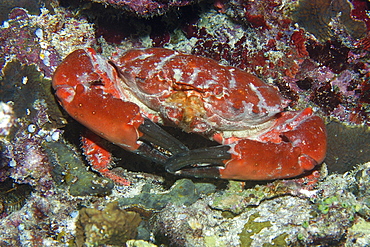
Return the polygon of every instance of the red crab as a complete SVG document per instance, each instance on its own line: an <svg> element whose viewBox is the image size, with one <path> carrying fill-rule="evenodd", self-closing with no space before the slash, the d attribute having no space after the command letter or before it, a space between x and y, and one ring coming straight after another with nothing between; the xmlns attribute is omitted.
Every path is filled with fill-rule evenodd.
<svg viewBox="0 0 370 247"><path fill-rule="evenodd" d="M90 48L83 50L77 50L67 56L57 69L53 78L53 85L60 103L71 116L101 137L125 149L139 154L163 164L167 171L177 174L228 179L249 180L268 180L294 177L312 169L324 159L326 152L326 133L324 123L320 117L313 115L311 107L300 111L283 111L288 102L275 88L263 82L255 76L234 67L220 65L215 61L207 58L179 53L175 51L161 48L137 49L130 50L122 54L116 54L108 61ZM154 123L175 125L188 132L197 132L219 142L219 146L190 150ZM109 171L109 154L94 144L91 138L85 140L85 151L94 169L120 183L128 183L122 178Z"/></svg>

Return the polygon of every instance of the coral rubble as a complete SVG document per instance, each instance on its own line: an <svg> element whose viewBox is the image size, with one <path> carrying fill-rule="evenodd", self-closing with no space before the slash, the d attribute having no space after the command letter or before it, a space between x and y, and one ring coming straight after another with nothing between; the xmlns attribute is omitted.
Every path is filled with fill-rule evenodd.
<svg viewBox="0 0 370 247"><path fill-rule="evenodd" d="M159 210L164 208L169 203L177 205L190 205L196 201L201 197L201 194L206 194L211 193L215 190L215 186L211 184L203 183L198 183L194 184L190 179L185 179L179 180L172 186L168 192L164 193L150 193L150 187L148 186L143 187L140 194L132 198L123 198L118 201L121 206L133 205L145 208L147 210Z"/></svg>
<svg viewBox="0 0 370 247"><path fill-rule="evenodd" d="M139 214L134 212L126 211L119 209L117 202L111 202L102 211L94 208L82 208L79 212L79 218L77 224L76 240L77 246L83 246L86 244L90 246L99 246L104 244L108 245L121 246L125 244L127 240L135 238L137 234L137 228L141 221Z"/></svg>
<svg viewBox="0 0 370 247"><path fill-rule="evenodd" d="M187 207L178 207L170 204L154 217L153 226L159 239L165 238L171 245L180 246L255 246L269 245L286 246L299 245L308 246L322 244L334 246L340 246L344 243L354 246L359 246L368 236L364 231L366 224L364 220L368 219L369 208L367 201L358 198L366 198L366 194L369 164L368 162L349 175L331 175L315 186L315 190L308 190L297 187L297 191L293 191L282 194L277 193L276 196L259 202L259 206L245 207L232 214L228 213L235 208L235 201L225 197L222 211L211 211L206 205L218 199L219 195L211 195ZM267 195L272 192L266 186L264 190L255 191L258 193ZM252 189L244 195L246 201L253 196ZM346 229L351 229L351 240L346 240ZM355 235L360 236L358 244L351 245L352 241L357 242Z"/></svg>

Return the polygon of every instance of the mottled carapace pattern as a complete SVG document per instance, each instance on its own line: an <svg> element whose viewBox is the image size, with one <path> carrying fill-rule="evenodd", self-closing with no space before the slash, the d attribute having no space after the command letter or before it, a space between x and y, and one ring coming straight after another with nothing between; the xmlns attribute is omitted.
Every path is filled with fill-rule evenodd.
<svg viewBox="0 0 370 247"><path fill-rule="evenodd" d="M151 108L160 112L173 121L189 131L204 132L211 128L221 130L240 130L247 129L252 125L257 125L268 121L277 113L282 111L287 104L287 100L282 97L275 88L266 84L256 77L234 67L221 65L212 59L179 53L168 49L153 48L141 50L131 50L115 60L126 82L140 99ZM191 111L194 107L197 111Z"/></svg>

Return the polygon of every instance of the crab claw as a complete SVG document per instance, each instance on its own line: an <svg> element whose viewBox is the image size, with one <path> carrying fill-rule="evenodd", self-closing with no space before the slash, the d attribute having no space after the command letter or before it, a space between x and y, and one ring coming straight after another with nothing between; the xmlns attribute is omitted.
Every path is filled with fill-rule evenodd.
<svg viewBox="0 0 370 247"><path fill-rule="evenodd" d="M245 139L240 139L230 144L188 151L175 155L167 160L166 165L167 170L176 174L180 175L200 177L213 177L226 179L247 180L268 180L295 177L313 168L324 160L326 151L326 134L324 122L320 117L312 115L312 110L308 108L300 112L285 112L276 120L276 124L268 131L263 135L259 136L257 140ZM197 165L192 168L185 168L191 165Z"/></svg>
<svg viewBox="0 0 370 247"><path fill-rule="evenodd" d="M60 65L54 73L52 84L56 92L56 96L63 107L73 118L101 137L123 148L132 152L137 153L157 162L164 163L168 156L168 152L162 152L163 148L173 154L189 150L186 146L166 132L153 122L143 115L138 105L127 100L127 96L123 95L117 88L121 83L116 70L111 64L103 59L92 49L86 49L84 50L77 50L70 54ZM161 147L157 149L153 147Z"/></svg>

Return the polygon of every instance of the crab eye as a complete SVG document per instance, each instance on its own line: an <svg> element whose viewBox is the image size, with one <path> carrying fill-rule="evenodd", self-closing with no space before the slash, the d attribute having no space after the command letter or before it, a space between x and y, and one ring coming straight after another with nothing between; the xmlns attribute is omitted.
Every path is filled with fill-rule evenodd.
<svg viewBox="0 0 370 247"><path fill-rule="evenodd" d="M214 87L213 93L214 97L219 98L221 98L224 94L224 92L223 87L219 86L215 86L215 89Z"/></svg>
<svg viewBox="0 0 370 247"><path fill-rule="evenodd" d="M279 136L283 142L290 142L289 138L285 135L282 134L280 135Z"/></svg>
<svg viewBox="0 0 370 247"><path fill-rule="evenodd" d="M105 85L103 81L100 79L98 80L90 81L89 84L91 87L102 86L104 86Z"/></svg>

